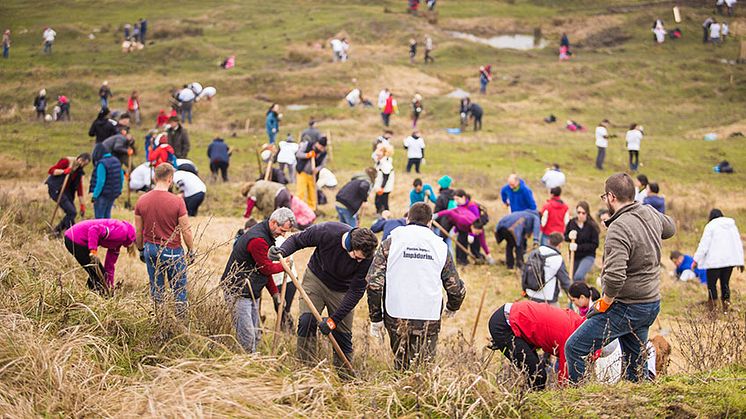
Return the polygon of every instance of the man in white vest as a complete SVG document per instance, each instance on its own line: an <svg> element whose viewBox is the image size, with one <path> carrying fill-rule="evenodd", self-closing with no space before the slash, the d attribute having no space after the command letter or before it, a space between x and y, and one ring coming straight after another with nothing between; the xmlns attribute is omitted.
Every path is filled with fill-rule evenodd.
<svg viewBox="0 0 746 419"><path fill-rule="evenodd" d="M430 229L432 218L432 209L426 203L416 203L409 209L407 224L392 231L376 252L366 278L371 325L370 332L372 336L382 339L384 326L388 332L395 359L395 368L399 370L408 369L411 363L429 360L435 356L443 302L442 289L446 290L447 298L444 314L447 318L453 317L462 304L466 292L464 284L457 273L455 265L445 242Z"/></svg>

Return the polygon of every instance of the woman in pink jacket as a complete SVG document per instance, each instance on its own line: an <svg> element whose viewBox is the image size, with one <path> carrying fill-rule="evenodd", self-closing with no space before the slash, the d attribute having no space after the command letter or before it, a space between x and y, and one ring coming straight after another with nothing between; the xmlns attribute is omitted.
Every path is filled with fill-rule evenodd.
<svg viewBox="0 0 746 419"><path fill-rule="evenodd" d="M114 284L115 265L122 246L126 247L131 256L135 254L135 229L130 223L114 219L97 219L83 221L74 225L66 231L64 241L67 249L87 272L89 277L87 282L88 288L103 294L108 289L112 289ZM98 246L107 248L105 262L102 267L98 254ZM105 279L100 276L105 273Z"/></svg>
<svg viewBox="0 0 746 419"><path fill-rule="evenodd" d="M456 228L458 234L457 239L465 248L469 248L474 257L482 261L485 257L480 253L480 248L485 252L488 263L493 264L495 260L491 257L484 233L484 223L480 218L480 210L478 205L470 200L470 196L463 190L459 189L454 193L454 197L457 207L449 210L444 210L439 212L434 215L436 217L446 216ZM456 255L457 263L464 265L468 264L467 254L462 250L460 246L456 246Z"/></svg>

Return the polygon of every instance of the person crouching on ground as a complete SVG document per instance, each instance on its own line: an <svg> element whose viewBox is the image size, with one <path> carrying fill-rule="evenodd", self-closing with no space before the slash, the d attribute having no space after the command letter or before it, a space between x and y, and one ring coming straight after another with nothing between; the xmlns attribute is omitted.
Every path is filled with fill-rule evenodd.
<svg viewBox="0 0 746 419"><path fill-rule="evenodd" d="M408 369L412 363L426 362L435 356L443 306L442 289L446 290L447 298L444 314L449 319L460 309L466 293L464 282L460 279L447 246L442 239L431 231L432 210L428 204L417 203L409 209L406 226L398 227L392 231L390 237L384 240L376 252L366 278L369 310L371 322L370 335L383 340L382 332L385 327L389 335L391 348L395 358L394 365L397 370Z"/></svg>
<svg viewBox="0 0 746 419"><path fill-rule="evenodd" d="M271 275L283 272L282 264L269 261L267 254L270 247L275 245L275 239L289 232L296 221L290 208L279 208L270 215L269 219L256 224L243 234L235 243L221 279L225 299L232 314L237 340L247 353L256 352L257 344L261 337L259 314L259 301L262 289L266 287L272 297L276 312L280 305L280 293Z"/></svg>
<svg viewBox="0 0 746 419"><path fill-rule="evenodd" d="M367 283L366 278L378 240L374 233L366 228L354 228L338 222L327 222L312 226L300 233L291 236L279 247L269 247L269 260L278 261L283 257L287 257L304 248L316 247L310 258L302 283L303 288L309 296L316 310L320 313L326 308L328 317L317 323L305 300L301 300L299 309L300 315L298 322L298 355L301 360L308 361L312 360L316 341L316 328L324 335L332 333L347 359L351 361L353 352L352 338L353 310L364 294ZM333 363L338 367L342 366L343 362L335 351Z"/></svg>
<svg viewBox="0 0 746 419"><path fill-rule="evenodd" d="M112 219L104 219L102 220L89 220L83 221L69 228L65 234L65 246L78 262L86 271L88 275L87 285L89 289L93 290L103 295L108 290L114 290L114 283L115 265L118 259L121 247L126 247L131 256L135 256L135 228L128 222ZM105 262L102 267L98 254L98 246L107 248ZM103 273L105 278L100 277Z"/></svg>

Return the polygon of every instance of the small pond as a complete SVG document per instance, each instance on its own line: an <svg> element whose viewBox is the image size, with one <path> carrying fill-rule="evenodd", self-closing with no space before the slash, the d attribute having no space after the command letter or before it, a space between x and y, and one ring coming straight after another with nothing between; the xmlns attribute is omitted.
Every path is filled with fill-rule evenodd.
<svg viewBox="0 0 746 419"><path fill-rule="evenodd" d="M527 50L544 48L548 45L548 41L540 37L536 37L533 35L520 34L500 35L488 38L480 37L467 33L454 31L450 31L449 34L454 38L467 40L473 42L484 44L499 49L504 49Z"/></svg>

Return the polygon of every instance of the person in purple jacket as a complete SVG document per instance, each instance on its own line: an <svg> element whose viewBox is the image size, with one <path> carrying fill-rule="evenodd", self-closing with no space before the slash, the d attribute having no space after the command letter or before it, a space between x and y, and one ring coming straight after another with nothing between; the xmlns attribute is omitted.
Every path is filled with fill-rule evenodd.
<svg viewBox="0 0 746 419"><path fill-rule="evenodd" d="M482 260L485 258L480 251L480 247L485 253L489 264L494 263L487 245L484 230L484 221L480 219L480 211L479 206L475 202L471 201L470 197L464 190L460 189L454 193L453 198L458 207L448 210L444 210L436 213L434 217L446 217L456 229L458 233L457 239L465 248L469 248L474 257L478 260ZM461 247L457 245L456 250L456 259L458 264L463 265L468 264L468 257L467 253L463 251Z"/></svg>
<svg viewBox="0 0 746 419"><path fill-rule="evenodd" d="M129 222L113 219L94 219L80 222L72 226L66 231L64 241L67 249L88 273L88 279L87 284L88 288L102 294L109 290L113 289L114 283L115 264L119 256L121 246L126 248L131 255L135 255L135 229ZM98 246L108 249L103 267L98 256ZM100 277L105 274L105 278Z"/></svg>

